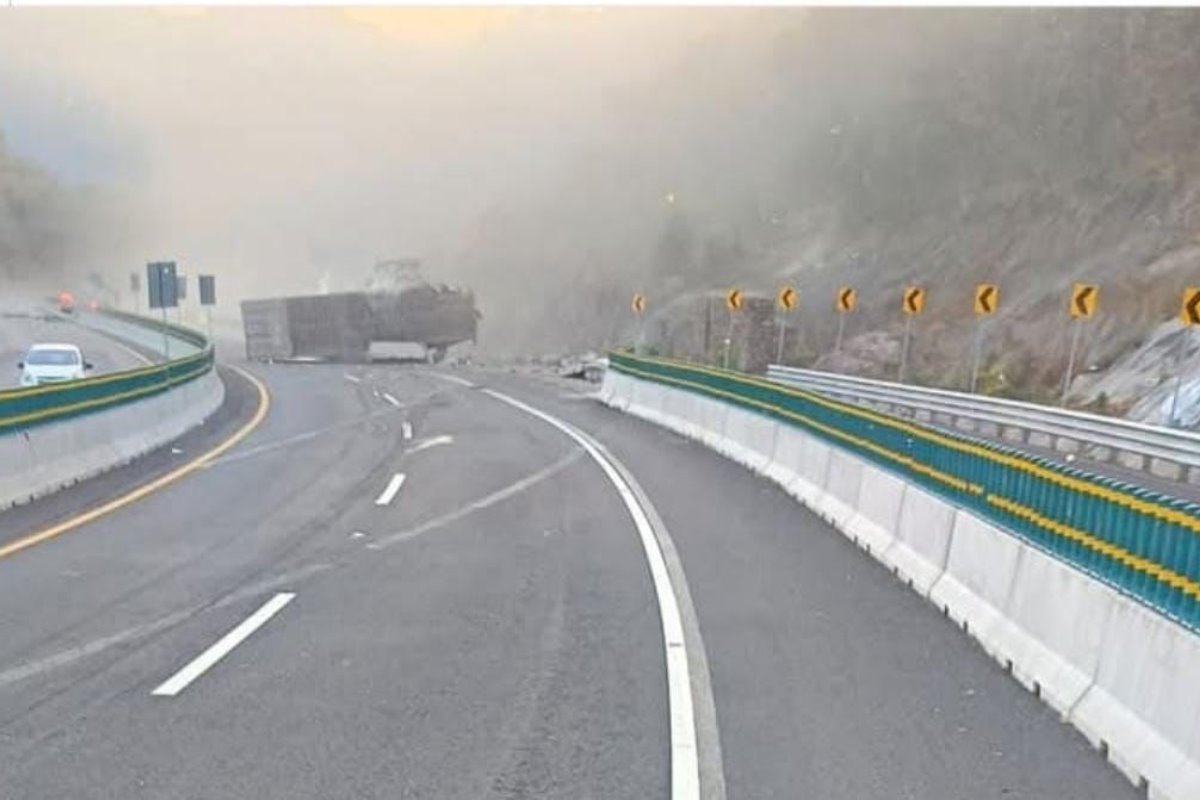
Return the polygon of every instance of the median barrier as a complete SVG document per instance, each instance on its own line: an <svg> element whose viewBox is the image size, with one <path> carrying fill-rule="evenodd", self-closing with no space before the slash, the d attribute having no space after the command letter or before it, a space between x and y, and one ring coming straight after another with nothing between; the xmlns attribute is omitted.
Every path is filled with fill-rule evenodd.
<svg viewBox="0 0 1200 800"><path fill-rule="evenodd" d="M845 523L846 532L862 546L878 558L882 559L885 552L893 546L906 487L905 483L897 477L879 468L869 465L862 465L861 484L855 512Z"/></svg>
<svg viewBox="0 0 1200 800"><path fill-rule="evenodd" d="M1108 752L1110 760L1134 782L1148 784L1148 797L1181 800L1200 797L1200 652L1200 640L1158 614L1135 603L1125 601L1114 604L1105 632L1093 684L1070 713L1070 719L1094 745Z"/></svg>
<svg viewBox="0 0 1200 800"><path fill-rule="evenodd" d="M776 430L774 447L771 460L763 474L795 496L794 483L800 479L799 469L805 456L808 437L800 431L788 425L780 424Z"/></svg>
<svg viewBox="0 0 1200 800"><path fill-rule="evenodd" d="M763 471L772 458L776 423L763 415L737 408L728 408L726 417L721 452L733 460L759 473Z"/></svg>
<svg viewBox="0 0 1200 800"><path fill-rule="evenodd" d="M693 396L686 393L668 392L664 398L663 411L663 424L669 427L688 438L698 438L698 429L695 424L689 421L695 416L692 410L693 402Z"/></svg>
<svg viewBox="0 0 1200 800"><path fill-rule="evenodd" d="M224 385L214 371L174 389L136 402L88 415L0 436L0 509L30 501L129 462L197 426L220 407L224 397Z"/></svg>
<svg viewBox="0 0 1200 800"><path fill-rule="evenodd" d="M654 359L620 359L612 365L630 381L661 385L657 421L757 469L862 545L955 620L1020 681L1081 730L1121 770L1157 800L1195 800L1200 797L1200 642L1194 628L1200 596L1200 552L1188 537L1198 534L1196 507L1072 470L1058 469L1041 459L992 444L925 430L914 424L796 390L769 386L750 376ZM620 408L619 390L606 401ZM691 395L691 401L669 397L671 393Z"/></svg>
<svg viewBox="0 0 1200 800"><path fill-rule="evenodd" d="M814 437L804 434L806 440L802 460L798 470L798 479L793 485L791 493L811 509L817 510L821 504L825 490L832 450L830 446Z"/></svg>
<svg viewBox="0 0 1200 800"><path fill-rule="evenodd" d="M1051 707L1065 716L1085 694L1097 670L1102 642L1114 604L1109 589L1032 546L1022 545L1019 564L1004 612L1006 617L1023 635L1008 635L1006 664L1011 663L1012 674L1027 688L1041 696Z"/></svg>
<svg viewBox="0 0 1200 800"><path fill-rule="evenodd" d="M213 368L213 350L201 334L181 329L170 335L184 337L192 353L168 362L60 384L0 391L0 509L40 497L131 461L199 425L219 407L224 399L224 385ZM129 327L129 341L136 341L153 322L127 315L107 317L105 334L117 338L113 331Z"/></svg>
<svg viewBox="0 0 1200 800"><path fill-rule="evenodd" d="M824 492L819 504L821 515L841 530L857 511L864 466L863 462L839 448L832 448L828 457L827 477L824 484Z"/></svg>
<svg viewBox="0 0 1200 800"><path fill-rule="evenodd" d="M907 581L914 590L926 597L944 571L949 551L951 535L957 513L956 508L917 486L908 483L905 488L892 546L882 554L881 560Z"/></svg>
<svg viewBox="0 0 1200 800"><path fill-rule="evenodd" d="M1003 623L1004 612L1015 577L1021 549L1018 539L995 528L968 512L960 511L955 517L945 571L931 589L929 599L975 636L989 653L1003 661L1008 653Z"/></svg>
<svg viewBox="0 0 1200 800"><path fill-rule="evenodd" d="M719 451L725 436L725 425L728 408L727 404L710 398L698 397L699 426L701 430L701 441L708 446Z"/></svg>

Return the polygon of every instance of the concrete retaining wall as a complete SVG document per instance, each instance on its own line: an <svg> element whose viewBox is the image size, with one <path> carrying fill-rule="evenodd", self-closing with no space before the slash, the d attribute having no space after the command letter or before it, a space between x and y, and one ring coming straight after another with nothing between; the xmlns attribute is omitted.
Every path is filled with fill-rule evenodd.
<svg viewBox="0 0 1200 800"><path fill-rule="evenodd" d="M0 510L45 495L126 463L176 438L200 424L220 407L224 398L224 385L215 371L163 393L130 404L61 422L33 427L27 431L0 436Z"/></svg>
<svg viewBox="0 0 1200 800"><path fill-rule="evenodd" d="M1155 800L1194 800L1200 797L1200 636L970 512L824 440L760 414L679 389L634 378L609 369L599 397L605 403L686 435L769 477L856 542L956 621L1017 678L1084 733L1111 761Z"/></svg>

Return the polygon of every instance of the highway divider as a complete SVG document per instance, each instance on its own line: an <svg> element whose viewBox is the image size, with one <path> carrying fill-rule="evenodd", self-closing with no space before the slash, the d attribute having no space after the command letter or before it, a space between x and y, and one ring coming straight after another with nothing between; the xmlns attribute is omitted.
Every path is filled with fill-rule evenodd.
<svg viewBox="0 0 1200 800"><path fill-rule="evenodd" d="M168 335L200 351L158 364L65 383L0 391L0 509L36 498L132 460L199 425L222 404L225 389L214 369L214 348L202 334L179 326L168 326ZM116 312L107 315L129 329L131 342L143 337L147 326L161 330L161 324L147 318Z"/></svg>
<svg viewBox="0 0 1200 800"><path fill-rule="evenodd" d="M1148 785L1150 797L1184 800L1200 797L1200 607L1200 507L1050 462L1005 446L928 428L904 419L748 375L666 360L613 354L599 397L610 405L692 437L773 480L838 528L956 621L1017 678L1070 721L1136 783Z"/></svg>

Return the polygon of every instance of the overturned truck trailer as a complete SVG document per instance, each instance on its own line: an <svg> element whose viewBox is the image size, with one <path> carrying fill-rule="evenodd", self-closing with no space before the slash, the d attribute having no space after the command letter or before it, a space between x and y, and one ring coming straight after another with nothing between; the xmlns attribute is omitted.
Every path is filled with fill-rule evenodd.
<svg viewBox="0 0 1200 800"><path fill-rule="evenodd" d="M242 301L241 306L245 336L247 358L253 360L300 360L305 359L359 362L368 360L371 342L397 342L424 345L429 361L441 361L450 345L476 339L479 315L471 292L425 285L407 288L397 292L354 292Z"/></svg>

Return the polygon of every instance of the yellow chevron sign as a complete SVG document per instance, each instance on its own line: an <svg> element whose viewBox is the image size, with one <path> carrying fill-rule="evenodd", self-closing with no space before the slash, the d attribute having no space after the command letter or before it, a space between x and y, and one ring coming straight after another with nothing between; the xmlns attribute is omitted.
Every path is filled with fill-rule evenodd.
<svg viewBox="0 0 1200 800"><path fill-rule="evenodd" d="M632 298L631 305L632 309L636 314L640 314L644 313L646 306L646 300L645 296L639 293L635 293Z"/></svg>
<svg viewBox="0 0 1200 800"><path fill-rule="evenodd" d="M777 295L778 305L782 310L789 311L794 309L798 301L798 292L793 288L789 286L782 287Z"/></svg>
<svg viewBox="0 0 1200 800"><path fill-rule="evenodd" d="M1073 289L1069 309L1070 314L1072 318L1089 318L1094 315L1097 306L1098 294L1098 286L1088 284L1076 283Z"/></svg>
<svg viewBox="0 0 1200 800"><path fill-rule="evenodd" d="M987 283L977 285L975 292L974 307L975 314L979 316L984 316L994 314L998 308L999 300L999 292L998 285Z"/></svg>
<svg viewBox="0 0 1200 800"><path fill-rule="evenodd" d="M912 315L920 314L923 310L925 298L925 291L922 287L911 286L906 288L903 295L902 310L905 314Z"/></svg>
<svg viewBox="0 0 1200 800"><path fill-rule="evenodd" d="M844 313L850 312L854 310L856 303L856 290L851 287L842 287L837 291L836 302L836 307L839 312Z"/></svg>

